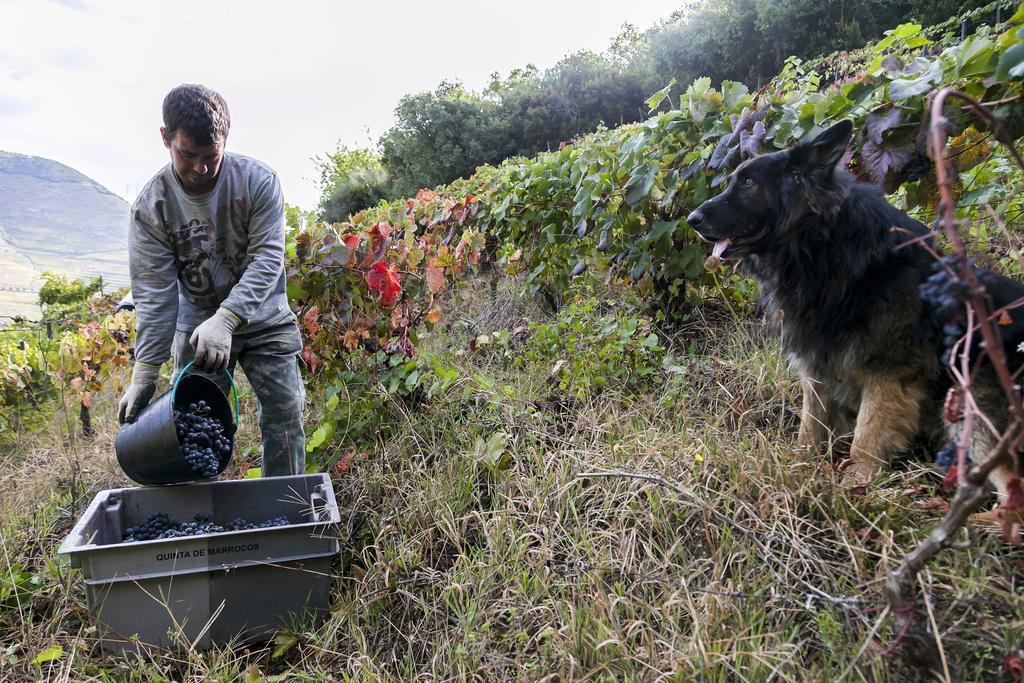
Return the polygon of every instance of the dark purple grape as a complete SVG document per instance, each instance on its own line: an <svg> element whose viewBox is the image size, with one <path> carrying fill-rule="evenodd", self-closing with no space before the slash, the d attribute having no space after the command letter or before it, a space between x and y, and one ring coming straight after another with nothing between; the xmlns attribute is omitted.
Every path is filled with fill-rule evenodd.
<svg viewBox="0 0 1024 683"><path fill-rule="evenodd" d="M231 447L230 440L223 437L224 428L219 419L210 416L211 408L204 400L189 405L186 412L174 411L182 456L196 475L202 478L212 478L217 476L221 468L221 462L230 456Z"/></svg>
<svg viewBox="0 0 1024 683"><path fill-rule="evenodd" d="M157 513L148 517L146 522L126 529L123 540L126 543L140 541L175 538L206 534L271 528L289 525L288 519L283 516L253 524L239 517L226 525L217 525L208 515L196 514L191 522L172 523L166 513Z"/></svg>
<svg viewBox="0 0 1024 683"><path fill-rule="evenodd" d="M936 463L945 471L956 461L956 446L952 441L948 441L939 451L936 455L935 458Z"/></svg>

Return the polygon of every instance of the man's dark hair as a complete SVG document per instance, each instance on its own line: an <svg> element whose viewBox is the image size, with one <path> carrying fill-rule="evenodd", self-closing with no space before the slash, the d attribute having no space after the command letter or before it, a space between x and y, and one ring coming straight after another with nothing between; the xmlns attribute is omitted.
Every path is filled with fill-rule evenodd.
<svg viewBox="0 0 1024 683"><path fill-rule="evenodd" d="M204 147L211 145L217 140L225 140L230 127L230 115L226 102L220 94L202 85L196 84L183 84L170 91L163 101L163 121L168 139L173 139L176 132L180 131L190 137L196 145Z"/></svg>

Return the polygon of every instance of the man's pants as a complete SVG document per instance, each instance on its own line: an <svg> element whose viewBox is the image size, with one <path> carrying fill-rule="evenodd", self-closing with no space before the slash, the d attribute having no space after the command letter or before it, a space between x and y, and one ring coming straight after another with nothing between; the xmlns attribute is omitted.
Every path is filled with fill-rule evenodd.
<svg viewBox="0 0 1024 683"><path fill-rule="evenodd" d="M302 416L305 394L299 367L299 355L302 349L301 333L295 323L287 322L252 333L236 333L233 337L228 370L233 373L236 362L241 366L257 398L263 450L262 473L264 477L283 476L305 473L305 439ZM175 333L173 349L174 367L173 382L184 366L194 359L195 350L188 341L192 333L180 332ZM215 381L227 395L231 389L226 374L213 375L196 372Z"/></svg>

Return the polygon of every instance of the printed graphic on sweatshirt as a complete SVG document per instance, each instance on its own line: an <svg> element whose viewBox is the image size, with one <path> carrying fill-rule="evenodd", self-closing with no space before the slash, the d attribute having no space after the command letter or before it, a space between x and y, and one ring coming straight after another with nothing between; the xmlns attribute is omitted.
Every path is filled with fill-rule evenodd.
<svg viewBox="0 0 1024 683"><path fill-rule="evenodd" d="M210 252L212 245L210 238L211 228L205 223L197 219L193 219L176 230L172 230L169 234L179 266L179 280L193 302L202 307L213 307L219 303L214 285Z"/></svg>

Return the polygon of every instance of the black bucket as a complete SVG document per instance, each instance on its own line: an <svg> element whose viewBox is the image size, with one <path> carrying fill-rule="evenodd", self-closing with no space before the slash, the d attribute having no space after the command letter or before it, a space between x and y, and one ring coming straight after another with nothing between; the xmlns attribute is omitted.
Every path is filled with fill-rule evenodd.
<svg viewBox="0 0 1024 683"><path fill-rule="evenodd" d="M206 377L189 373L193 363L189 363L179 374L173 387L152 402L140 412L135 422L123 425L116 435L115 450L121 469L134 481L145 486L186 483L201 479L182 456L174 419L174 408L182 409L203 399L210 408L210 415L218 419L225 426L225 434L231 444L228 454L220 457L218 475L226 469L234 449L234 437L237 430L237 417L233 418L229 401L217 384ZM227 373L235 396L235 417L238 414L238 396L231 374Z"/></svg>

